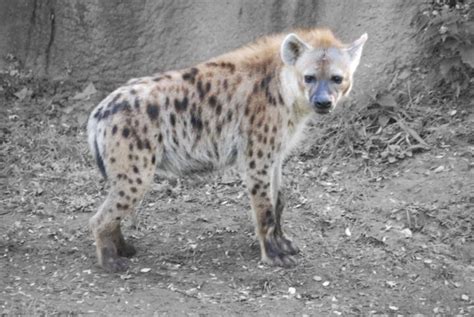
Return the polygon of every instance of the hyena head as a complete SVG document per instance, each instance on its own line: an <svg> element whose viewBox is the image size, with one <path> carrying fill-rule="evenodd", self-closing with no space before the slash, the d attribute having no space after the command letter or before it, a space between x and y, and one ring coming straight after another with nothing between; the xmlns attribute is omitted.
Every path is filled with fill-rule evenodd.
<svg viewBox="0 0 474 317"><path fill-rule="evenodd" d="M299 95L318 113L325 114L333 110L342 96L346 96L351 89L352 85L353 75L360 61L363 46L367 39L367 34L364 34L350 45L342 47L338 45L333 46L329 45L319 46L313 47L301 39L295 34L289 34L282 43L281 48L281 57L285 65L292 68L293 72L296 76L298 83L296 90Z"/></svg>

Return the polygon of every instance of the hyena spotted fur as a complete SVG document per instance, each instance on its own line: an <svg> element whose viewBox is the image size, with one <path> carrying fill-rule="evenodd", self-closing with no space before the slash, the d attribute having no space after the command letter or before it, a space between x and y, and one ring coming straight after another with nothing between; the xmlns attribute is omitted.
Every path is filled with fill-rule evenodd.
<svg viewBox="0 0 474 317"><path fill-rule="evenodd" d="M152 182L155 171L182 176L223 168L236 163L243 169L244 180L249 192L261 254L262 261L273 265L290 266L296 263L294 256L299 250L284 233L280 224L285 202L280 190L282 163L285 157L298 142L307 121L315 114L327 114L335 107L339 100L351 90L354 72L359 63L363 46L367 38L366 33L350 45L344 45L327 29L296 30L288 35L283 34L265 37L252 44L189 68L131 80L110 94L93 110L88 123L88 140L101 172L108 179L110 186L108 196L90 222L96 245L98 261L103 268L113 272L126 270L129 266L126 258L136 253L135 248L124 240L120 227L121 221L135 209Z"/></svg>

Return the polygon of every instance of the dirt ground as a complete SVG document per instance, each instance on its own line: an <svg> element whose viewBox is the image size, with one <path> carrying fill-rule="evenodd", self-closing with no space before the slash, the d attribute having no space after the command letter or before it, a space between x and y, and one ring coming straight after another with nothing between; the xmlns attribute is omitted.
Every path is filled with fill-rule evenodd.
<svg viewBox="0 0 474 317"><path fill-rule="evenodd" d="M460 105L457 112L441 107L435 110L439 116L449 118L433 127L426 140L432 148L390 163L357 156L320 157L312 144L324 130L322 126L327 117L319 119L299 153L289 159L283 167L288 202L284 218L285 227L300 247L299 265L288 270L259 264L259 251L254 236L246 191L236 172L231 171L195 180L185 179L157 181L141 206L139 214L125 225L125 231L139 251L125 274L107 274L97 266L88 221L104 197L106 188L88 151L84 126L90 109L104 95L90 86L84 89L26 80L12 84L7 80L19 75L3 73L0 142L1 183L0 210L0 315L199 315L293 315L306 316L331 315L474 315L474 246L473 242L474 204L472 105ZM333 115L339 117L344 108Z"/></svg>

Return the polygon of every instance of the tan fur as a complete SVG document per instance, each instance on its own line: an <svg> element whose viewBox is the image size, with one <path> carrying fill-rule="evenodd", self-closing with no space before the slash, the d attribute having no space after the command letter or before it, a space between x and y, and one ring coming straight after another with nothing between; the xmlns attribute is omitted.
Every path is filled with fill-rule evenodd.
<svg viewBox="0 0 474 317"><path fill-rule="evenodd" d="M109 271L120 271L127 268L127 261L123 258L135 254L134 248L125 242L120 229L120 221L133 211L152 181L155 170L160 174L193 175L238 164L244 172L244 178L249 191L263 261L275 265L289 266L295 263L293 256L299 251L285 235L281 227L281 217L284 207L284 200L281 191L281 166L285 157L298 143L307 121L315 112L328 113L330 108L320 109L322 97L331 101L331 109L351 88L353 71L358 64L364 39L346 48L326 29L296 30L297 36L275 35L263 38L247 46L191 68L131 80L104 99L92 113L88 123L89 143L101 170L108 177L110 188L108 196L90 222L95 239L99 264ZM308 73L319 78L313 83L308 83ZM345 77L340 83L335 83L334 75Z"/></svg>

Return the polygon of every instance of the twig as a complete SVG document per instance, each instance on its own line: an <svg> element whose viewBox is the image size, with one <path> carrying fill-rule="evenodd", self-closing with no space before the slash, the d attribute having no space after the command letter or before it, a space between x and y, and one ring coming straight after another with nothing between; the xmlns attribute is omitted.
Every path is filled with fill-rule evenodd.
<svg viewBox="0 0 474 317"><path fill-rule="evenodd" d="M430 148L428 144L422 139L416 131L406 125L401 117L397 117L399 118L395 118L401 129L402 129L416 140L422 145L429 149Z"/></svg>

